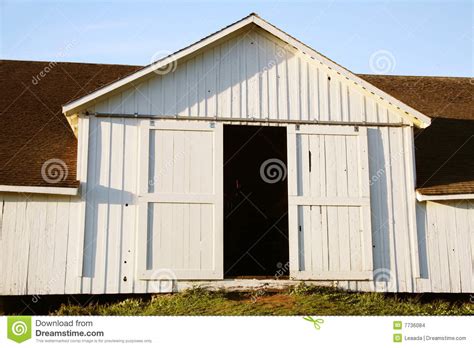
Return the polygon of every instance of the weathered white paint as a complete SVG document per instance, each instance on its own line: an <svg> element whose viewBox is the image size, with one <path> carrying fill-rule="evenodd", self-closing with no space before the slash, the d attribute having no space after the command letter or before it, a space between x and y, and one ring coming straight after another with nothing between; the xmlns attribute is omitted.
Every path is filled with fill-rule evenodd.
<svg viewBox="0 0 474 348"><path fill-rule="evenodd" d="M104 274L102 279L78 276L77 267L79 261L76 245L80 244L79 217L78 211L79 201L66 197L39 195L27 195L16 193L5 193L0 196L1 215L0 220L0 295L37 294L92 293L86 286L92 282L105 282L116 285L122 293L169 291L169 286L162 287L156 282L145 282L133 278L133 271L129 273L124 269L121 274L128 276L128 282L121 282L118 276L111 273ZM392 230L393 221L377 226L373 229L374 243L374 269L385 268L393 259L392 270L399 278L387 283L384 289L382 281L376 288L373 283L361 280L347 281L341 280L310 282L316 284L331 285L354 290L360 290L426 292L470 292L474 291L473 276L474 225L474 201L452 201L443 203L433 202L417 203L417 219L421 277L408 280L414 283L412 288L406 289L407 279L399 275L404 261L403 249L406 249L405 239L386 235L388 231L400 235L403 229ZM123 238L125 242L120 253L127 258L127 248L133 247L134 242L127 241L127 235L131 235L133 241L133 231L119 233L119 238ZM201 284L212 287L209 282L199 282L179 281L174 289L183 289L195 284ZM215 282L214 287L241 286L233 282ZM250 282L246 281L247 286L259 286L259 281ZM372 223L384 220L373 216ZM124 228L129 222L124 219ZM86 250L92 246L87 243ZM381 181L387 180L381 177Z"/></svg>
<svg viewBox="0 0 474 348"><path fill-rule="evenodd" d="M404 113L373 94L367 93L348 79L305 55L273 36L261 30L254 29L242 35L231 38L177 65L176 69L164 75L153 74L146 80L111 97L101 101L97 105L88 107L89 112L100 112L134 114L245 118L262 119L280 119L358 122L411 123L404 118Z"/></svg>
<svg viewBox="0 0 474 348"><path fill-rule="evenodd" d="M93 112L131 114L180 115L216 117L216 129L223 126L218 117L269 119L290 120L325 120L360 122L407 123L408 127L359 127L359 132L367 133L367 153L370 181L359 182L371 191L356 197L313 197L295 198L295 203L322 206L326 209L343 202L348 212L370 203L373 282L368 271L367 248L349 257L352 262L363 265L356 274L346 267L349 259L342 253L339 262L346 268L324 274L315 271L314 276L319 279L327 278L330 284L354 290L412 292L425 291L424 262L439 250L439 246L459 239L443 237L435 242L428 241L426 253L417 246L425 241L417 230L420 220L416 210L412 129L403 112L364 90L343 75L259 29L230 38L196 54L167 75L155 75L133 87L122 90L87 110ZM196 205L209 205L218 196L216 180L214 189L188 193L168 182L165 188L149 184L143 177L150 173L142 158L150 153L150 142L144 142L141 123L152 121L127 118L88 117L79 112L78 178L81 182L81 198L33 195L33 200L19 193L2 195L2 227L0 231L0 294L88 293L140 293L169 291L169 282L143 279L143 251L149 245L140 241L141 225L149 220L140 218L142 201L159 205L158 212L166 203L169 214L161 223L173 226L183 217L183 226L178 229L179 233L186 233L184 209L197 221ZM152 155L151 170L159 172L166 167L182 175L180 185L198 179L185 170L192 160L208 161L207 152L191 155L184 142L176 142L184 151L166 151L170 165ZM173 247L168 259L156 261L155 267L165 266L193 265L196 250L183 243L181 253L183 261L174 258L177 249ZM442 278L446 268L429 273L428 283L436 284L436 291L456 292L458 288ZM472 214L458 221L464 244L472 245ZM463 273L472 272L472 258L452 254ZM209 126L209 121L178 121L193 131ZM347 224L349 243L359 243L350 229L355 214L340 223ZM345 134L342 126L317 126L335 135ZM213 214L200 206L200 218L215 219L223 215ZM47 285L53 271L61 278L52 288ZM216 269L220 250L214 250L214 266L205 269ZM295 167L295 155L289 158L289 170ZM342 149L334 146L334 156L339 159ZM472 213L472 203L468 208L454 214ZM165 126L157 141L168 137ZM195 149L208 146L209 142L204 139ZM296 214L290 214L290 224L295 222ZM200 256L213 258L212 254L200 252ZM324 163L313 158L314 167ZM333 248L348 248L338 242ZM431 224L432 214L428 214L427 221ZM338 165L337 160L324 165ZM301 166L307 166L308 162L302 159ZM172 142L165 141L162 150ZM154 153L161 149L155 145ZM279 123L283 127L295 127Z"/></svg>
<svg viewBox="0 0 474 348"><path fill-rule="evenodd" d="M453 201L434 202L430 201L417 203L417 215L418 235L420 243L420 259L421 277L417 281L418 292L457 292L470 293L474 292L474 200L451 200Z"/></svg>
<svg viewBox="0 0 474 348"><path fill-rule="evenodd" d="M284 119L313 119L343 121L369 121L399 124L404 119L395 112L385 108L376 97L372 98L360 94L350 83L334 73L324 71L305 56L300 56L277 40L260 31L254 31L243 37L237 37L192 59L185 65L178 66L176 71L163 76L158 75L145 83L120 93L88 110L95 112L134 114L168 114L234 117L254 117ZM376 196L371 203L374 250L373 269L385 268L397 276L392 285L399 291L413 291L413 279L417 271L417 256L410 251L416 238L414 218L415 205L413 173L406 173L413 170L412 137L410 128L371 128L367 129L371 195ZM132 136L130 140L121 135L117 142L110 133L101 131L103 127L109 128L111 123L118 127L125 122L138 128L138 121L133 119L91 118L96 126L91 132L95 138L94 149L99 144L105 154L117 152L121 154L122 148L138 148L139 144L120 144L129 141L139 141ZM93 255L84 258L88 269L97 267ZM399 248L394 239L395 232L406 243L406 248ZM86 229L86 242L98 243ZM125 165L117 158L109 161L119 168ZM106 201L110 189L120 189L112 186L100 194ZM336 132L342 127L326 126L327 131ZM127 161L127 166L138 168L140 163ZM138 173L130 173L132 181L137 181ZM102 144L110 144L118 150L104 148ZM88 159L91 164L96 160L93 152ZM111 214L104 207L104 213L99 209L97 214ZM134 196L139 192L135 189L128 194ZM99 265L102 270L107 261L102 261ZM114 277L112 283L120 283L119 279ZM392 178L392 171L396 171L397 178ZM143 283L132 276L133 282ZM91 169L92 176L99 175ZM105 249L97 255L106 254ZM130 202L127 211L132 211ZM130 271L126 279L131 280ZM337 274L332 274L333 278L339 278ZM357 282L349 285L360 286Z"/></svg>
<svg viewBox="0 0 474 348"><path fill-rule="evenodd" d="M77 246L82 235L79 231L80 219L78 208L79 200L74 197L55 195L12 193L1 193L0 201L0 295L51 294L79 293L81 282L77 265L83 261L78 259Z"/></svg>
<svg viewBox="0 0 474 348"><path fill-rule="evenodd" d="M137 247L138 253L138 278L150 280L173 277L180 279L223 279L223 125L208 122L164 121L140 121L141 145L144 150L140 153L139 196L138 200L139 212L139 223ZM167 275L163 270L169 270Z"/></svg>
<svg viewBox="0 0 474 348"><path fill-rule="evenodd" d="M138 138L139 120L121 119L91 118L89 153L89 164L86 227L84 245L84 275L80 292L88 293L141 292L156 292L161 288L155 283L141 280L137 274L135 262L136 258L135 251L138 247L136 243L137 228L138 186L138 174L140 150ZM401 128L371 128L367 130L372 219L373 259L373 269L387 269L395 275L388 287L397 291L417 291L414 287L415 279L412 271L413 257L410 251L410 233L414 232L407 217L410 211L415 209L414 186L403 175L404 169L410 165L410 156L405 153L403 143L412 144L411 132L407 129ZM371 290L370 283L361 281L339 281L340 286L358 290ZM121 180L114 180L115 172L109 170L109 163L114 163L114 168L122 168ZM112 158L114 153L124 155ZM332 279L338 278L336 273Z"/></svg>
<svg viewBox="0 0 474 348"><path fill-rule="evenodd" d="M288 126L288 165L290 268L290 276L299 279L348 280L373 279L373 266L370 206L369 173L367 143L367 129L347 126L341 127L323 127L322 126Z"/></svg>
<svg viewBox="0 0 474 348"><path fill-rule="evenodd" d="M295 51L320 65L320 67L329 72L351 82L352 87L358 89L360 93L377 99L396 111L400 109L402 117L410 119L422 128L428 127L431 121L428 117L372 85L331 60L252 13L241 20L170 56L153 63L131 75L104 87L75 101L70 102L63 107L63 112L67 115L72 114L80 108L84 109L96 100L111 93L125 87L130 84L137 84L153 73L159 73L162 68L166 71L175 64L186 63L187 58L192 57L230 37L236 36L240 38L252 37L254 32L260 32L278 41L289 50ZM259 64L258 59L243 66L250 74L254 73ZM248 88L251 93L258 86L257 77L248 79ZM295 80L289 80L287 87L290 94L296 91L294 84ZM284 70L291 65L298 66L299 62L294 60L293 64L279 67ZM215 63L221 62L225 59L216 59ZM236 64L243 65L241 61ZM340 93L346 93L342 89ZM252 45L258 42L251 42Z"/></svg>

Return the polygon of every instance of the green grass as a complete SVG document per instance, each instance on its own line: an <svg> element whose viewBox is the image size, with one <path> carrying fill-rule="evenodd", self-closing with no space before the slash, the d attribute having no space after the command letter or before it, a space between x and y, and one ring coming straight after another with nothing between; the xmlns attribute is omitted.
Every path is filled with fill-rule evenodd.
<svg viewBox="0 0 474 348"><path fill-rule="evenodd" d="M474 305L468 301L451 301L440 299L425 301L422 296L404 296L386 295L374 293L352 293L329 288L315 287L309 287L303 284L286 292L278 293L268 293L261 291L243 293L211 292L196 288L181 293L169 295L156 295L149 300L135 299L129 299L115 303L101 304L94 303L84 307L76 305L63 305L56 311L51 314L58 315L323 315L470 315L474 314Z"/></svg>

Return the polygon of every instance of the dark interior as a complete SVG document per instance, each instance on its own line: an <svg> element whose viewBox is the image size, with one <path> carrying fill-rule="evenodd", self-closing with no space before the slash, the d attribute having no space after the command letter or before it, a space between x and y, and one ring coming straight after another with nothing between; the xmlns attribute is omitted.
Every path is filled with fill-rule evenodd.
<svg viewBox="0 0 474 348"><path fill-rule="evenodd" d="M289 250L288 237L288 194L286 170L287 157L286 136L286 127L239 126L227 125L224 128L224 274L226 278L245 277L285 277L288 273Z"/></svg>

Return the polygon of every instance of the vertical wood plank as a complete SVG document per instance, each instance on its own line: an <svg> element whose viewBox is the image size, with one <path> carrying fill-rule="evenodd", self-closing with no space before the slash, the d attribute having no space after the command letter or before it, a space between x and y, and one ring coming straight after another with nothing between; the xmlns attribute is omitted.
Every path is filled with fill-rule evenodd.
<svg viewBox="0 0 474 348"><path fill-rule="evenodd" d="M230 72L231 76L231 101L230 99L231 107L231 113L230 117L240 117L241 113L241 86L240 75L241 77L240 68L240 60L243 58L239 55L240 49L240 39L233 39L230 44L231 46L229 60L230 60L231 70Z"/></svg>
<svg viewBox="0 0 474 348"><path fill-rule="evenodd" d="M339 227L338 208L333 206L327 206L327 215L328 237L328 249L327 253L329 256L329 271L334 271L336 272L340 270L340 262L339 231Z"/></svg>
<svg viewBox="0 0 474 348"><path fill-rule="evenodd" d="M223 124L217 124L214 133L214 172L215 170L214 179L215 183L214 192L216 198L216 202L212 212L214 220L214 247L213 245L214 253L213 268L215 273L215 277L222 280L224 276L224 220L224 159L223 146L224 142L223 135L224 137Z"/></svg>
<svg viewBox="0 0 474 348"><path fill-rule="evenodd" d="M188 89L187 88L186 63L181 66L177 67L175 72L176 84L176 114L179 116L188 116L189 112Z"/></svg>
<svg viewBox="0 0 474 348"><path fill-rule="evenodd" d="M467 293L473 291L474 285L472 268L469 266L472 262L474 249L472 249L474 225L474 205L472 201L467 201L460 204L454 203L454 218L456 222L455 244L455 248L457 248L457 256L459 263L459 267L461 287L461 291Z"/></svg>
<svg viewBox="0 0 474 348"><path fill-rule="evenodd" d="M312 243L311 247L312 253L312 270L315 272L323 272L323 264L324 266L323 257L323 235L322 224L322 211L321 206L313 206L311 210L311 227Z"/></svg>
<svg viewBox="0 0 474 348"><path fill-rule="evenodd" d="M313 243L312 238L312 231L313 233L312 223L313 223L311 219L312 215L312 206L302 206L301 209L303 221L300 221L301 227L303 232L301 237L303 238L303 244L300 250L303 254L304 266L304 271L311 271L315 268L312 262L313 256L313 252L312 247Z"/></svg>
<svg viewBox="0 0 474 348"><path fill-rule="evenodd" d="M329 114L329 103L328 76L323 69L319 69L318 80L319 100L320 110L320 114L319 119L322 121L327 121L330 119Z"/></svg>
<svg viewBox="0 0 474 348"><path fill-rule="evenodd" d="M104 293L106 281L106 258L107 238L109 230L109 204L108 189L110 186L110 177L111 167L110 163L111 137L111 127L112 125L110 117L99 120L98 130L100 139L100 146L98 148L98 186L96 191L97 197L97 226L95 231L95 254L93 257L93 271L94 277L92 280L92 293Z"/></svg>
<svg viewBox="0 0 474 348"><path fill-rule="evenodd" d="M257 39L254 31L251 31L243 41L246 48L245 50L246 54L245 60L246 58L247 98L247 117L252 118L260 118L259 107L260 102L259 85L258 56L258 44L256 40Z"/></svg>
<svg viewBox="0 0 474 348"><path fill-rule="evenodd" d="M120 282L121 250L121 244L123 229L122 223L123 205L123 168L125 164L123 161L124 147L124 119L115 119L111 121L110 161L111 165L110 173L108 199L109 203L108 211L109 217L109 223L106 242L106 293L119 293Z"/></svg>
<svg viewBox="0 0 474 348"><path fill-rule="evenodd" d="M300 76L299 62L298 58L294 53L287 49L287 75L285 76L286 80L288 96L287 98L288 102L288 118L294 120L300 119L300 107L299 92L298 94L300 84L301 74Z"/></svg>
<svg viewBox="0 0 474 348"><path fill-rule="evenodd" d="M360 172L359 178L360 196L366 198L370 198L369 166L368 161L369 154L368 149L367 128L361 127L359 130L359 164ZM370 205L362 206L362 212L363 246L362 253L364 269L369 271L373 270L372 239L371 212Z"/></svg>
<svg viewBox="0 0 474 348"><path fill-rule="evenodd" d="M274 43L269 40L267 41L268 57L270 57L268 69L268 96L269 102L268 111L268 115L264 116L270 118L278 118L278 78L277 71L278 57L276 53L275 43Z"/></svg>
<svg viewBox="0 0 474 348"><path fill-rule="evenodd" d="M443 205L442 209L446 211L447 215L446 233L447 239L447 243L446 247L448 256L449 272L450 286L449 288L450 292L454 292L458 293L461 292L460 266L459 261L457 239L457 230L458 232L455 208L450 205Z"/></svg>
<svg viewBox="0 0 474 348"><path fill-rule="evenodd" d="M195 57L196 75L197 81L198 111L198 116L207 116L206 107L206 98L207 94L206 85L206 72L204 66L204 54L200 54Z"/></svg>
<svg viewBox="0 0 474 348"><path fill-rule="evenodd" d="M311 154L310 147L311 136L304 134L298 136L299 140L300 148L298 149L300 154L298 157L299 162L298 167L299 171L298 176L300 186L298 192L299 195L305 196L309 196L312 191L312 186L310 169L309 164L309 158Z"/></svg>
<svg viewBox="0 0 474 348"><path fill-rule="evenodd" d="M69 197L66 196L62 197L53 197L57 202L57 211L56 216L57 216L52 237L54 242L53 252L53 262L51 272L52 277L47 280L47 287L51 294L63 294L65 289L64 288L66 279L67 257L67 252L68 248L67 244L68 240L69 220L69 212L70 206ZM52 252L50 248L48 252Z"/></svg>
<svg viewBox="0 0 474 348"><path fill-rule="evenodd" d="M287 81L288 77L287 66L287 57L288 53L284 47L276 46L276 54L279 58L276 68L277 68L277 74L278 96L278 119L289 119L288 104L288 98Z"/></svg>
<svg viewBox="0 0 474 348"><path fill-rule="evenodd" d="M198 85L196 69L196 62L195 58L191 58L186 64L186 85L188 104L188 116L198 116Z"/></svg>
<svg viewBox="0 0 474 348"><path fill-rule="evenodd" d="M415 194L416 186L415 173L416 169L415 162L415 156L414 151L415 151L413 130L410 126L403 130L404 155L403 157L405 162L406 184L405 183L407 197L406 212L408 220L408 225L412 269L412 278L420 278L420 270L417 233L416 218L416 198Z"/></svg>
<svg viewBox="0 0 474 348"><path fill-rule="evenodd" d="M79 199L81 198L71 197L69 203L69 217L68 215L69 222L68 231L66 269L66 276L64 294L77 294L81 292L81 282L80 284L82 273L82 260L84 252L84 239L85 217L85 207L82 206L84 202Z"/></svg>
<svg viewBox="0 0 474 348"><path fill-rule="evenodd" d="M297 160L296 155L298 151L296 147L297 143L296 134L294 125L287 125L287 161L289 205L288 210L288 218L289 228L288 232L289 240L289 253L290 275L292 277L296 277L299 270L298 230L298 210L296 205L292 204L291 197L298 195L297 178Z"/></svg>
<svg viewBox="0 0 474 348"><path fill-rule="evenodd" d="M231 41L226 41L221 46L221 55L219 67L219 78L218 82L219 86L218 91L218 111L217 115L220 117L230 117L231 115L231 70L232 68L230 64L231 60Z"/></svg>

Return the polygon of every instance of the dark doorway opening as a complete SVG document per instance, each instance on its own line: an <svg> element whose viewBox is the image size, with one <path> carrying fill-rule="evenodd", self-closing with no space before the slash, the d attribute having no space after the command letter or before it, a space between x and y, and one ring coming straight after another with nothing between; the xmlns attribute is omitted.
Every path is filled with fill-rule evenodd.
<svg viewBox="0 0 474 348"><path fill-rule="evenodd" d="M288 218L287 155L286 127L250 126L242 126L224 125L224 274L226 278L245 277L270 277L283 278L287 277L289 268Z"/></svg>

